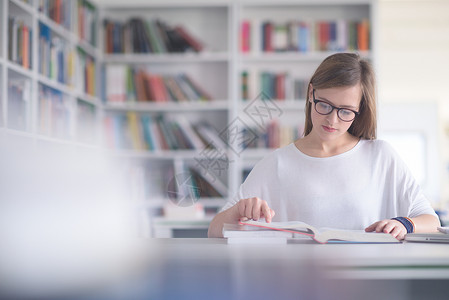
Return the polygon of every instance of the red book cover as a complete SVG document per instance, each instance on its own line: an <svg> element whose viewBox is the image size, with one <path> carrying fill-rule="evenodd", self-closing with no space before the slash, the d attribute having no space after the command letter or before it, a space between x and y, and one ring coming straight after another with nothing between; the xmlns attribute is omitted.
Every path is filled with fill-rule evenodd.
<svg viewBox="0 0 449 300"><path fill-rule="evenodd" d="M250 51L250 22L246 20L242 22L241 27L241 51L245 53Z"/></svg>
<svg viewBox="0 0 449 300"><path fill-rule="evenodd" d="M280 74L276 75L276 99L281 100L285 100L285 74Z"/></svg>
<svg viewBox="0 0 449 300"><path fill-rule="evenodd" d="M84 39L84 9L79 3L78 10L78 34L79 38Z"/></svg>
<svg viewBox="0 0 449 300"><path fill-rule="evenodd" d="M56 23L61 24L61 0L56 0L55 7L55 19L54 19Z"/></svg>
<svg viewBox="0 0 449 300"><path fill-rule="evenodd" d="M154 90L154 75L147 73L144 74L145 89L146 95L148 100L153 101L157 100L156 99L156 96Z"/></svg>
<svg viewBox="0 0 449 300"><path fill-rule="evenodd" d="M358 46L359 50L364 51L365 51L369 50L369 25L367 20L364 20L357 24L357 32Z"/></svg>
<svg viewBox="0 0 449 300"><path fill-rule="evenodd" d="M191 34L186 31L186 29L180 26L176 26L174 29L193 49L197 52L199 52L203 50L204 46L198 39L194 38Z"/></svg>
<svg viewBox="0 0 449 300"><path fill-rule="evenodd" d="M148 80L150 85L150 89L151 95L150 100L153 100L157 102L165 102L166 100L163 89L164 87L160 80L160 76L156 75L148 75Z"/></svg>
<svg viewBox="0 0 449 300"><path fill-rule="evenodd" d="M329 23L325 22L320 22L319 29L319 37L320 44L319 42L320 47L320 51L324 51L328 50L329 34Z"/></svg>
<svg viewBox="0 0 449 300"><path fill-rule="evenodd" d="M112 53L113 51L113 37L112 39L113 25L114 27L113 23L109 22L107 22L106 29L106 53Z"/></svg>
<svg viewBox="0 0 449 300"><path fill-rule="evenodd" d="M273 25L271 22L267 22L265 28L264 32L265 42L265 51L268 52L273 52L273 47L272 43L273 35Z"/></svg>
<svg viewBox="0 0 449 300"><path fill-rule="evenodd" d="M141 71L136 72L134 77L136 89L137 99L139 101L147 101L148 99L146 92L146 87L145 89L146 82L145 78L146 76L145 72L140 70Z"/></svg>

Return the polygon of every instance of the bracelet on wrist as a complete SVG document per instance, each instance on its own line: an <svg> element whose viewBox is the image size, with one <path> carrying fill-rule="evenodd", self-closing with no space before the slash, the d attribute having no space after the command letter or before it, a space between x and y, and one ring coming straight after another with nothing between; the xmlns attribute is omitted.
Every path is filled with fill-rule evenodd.
<svg viewBox="0 0 449 300"><path fill-rule="evenodd" d="M408 234L409 233L413 233L415 229L414 223L413 222L410 218L406 217L396 217L391 219L394 220L399 221L406 229Z"/></svg>

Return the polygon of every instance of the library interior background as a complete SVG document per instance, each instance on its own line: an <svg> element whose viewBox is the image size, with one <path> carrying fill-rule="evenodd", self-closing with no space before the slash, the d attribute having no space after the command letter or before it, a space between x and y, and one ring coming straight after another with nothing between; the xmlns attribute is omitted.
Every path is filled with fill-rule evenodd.
<svg viewBox="0 0 449 300"><path fill-rule="evenodd" d="M77 243L85 243L105 261L104 248L124 251L123 235L150 238L207 237L208 224L225 203L236 195L238 188L256 163L269 153L292 142L303 135L306 91L310 76L324 58L336 52L355 52L372 62L377 75L378 137L391 143L409 167L444 224L449 224L449 57L449 1L436 0L280 1L236 1L46 0L5 0L0 2L0 131L1 143L0 198L14 201L1 200L0 215L1 238L6 240L11 236L35 237L34 241L27 239L14 240L17 245L46 244L35 251L51 253L54 239L70 255ZM10 260L6 254L0 260Z"/></svg>

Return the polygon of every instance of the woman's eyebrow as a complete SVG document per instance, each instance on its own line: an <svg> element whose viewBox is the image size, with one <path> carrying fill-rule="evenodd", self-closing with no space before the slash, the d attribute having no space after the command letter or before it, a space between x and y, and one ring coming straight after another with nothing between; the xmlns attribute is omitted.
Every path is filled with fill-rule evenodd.
<svg viewBox="0 0 449 300"><path fill-rule="evenodd" d="M349 105L336 106L333 102L323 97L316 96L317 99L319 100L323 100L336 107L343 108L348 108L357 109L357 107Z"/></svg>

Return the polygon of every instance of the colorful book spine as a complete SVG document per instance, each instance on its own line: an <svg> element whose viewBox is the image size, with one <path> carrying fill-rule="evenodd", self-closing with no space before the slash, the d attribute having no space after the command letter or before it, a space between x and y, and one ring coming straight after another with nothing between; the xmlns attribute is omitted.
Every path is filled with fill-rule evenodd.
<svg viewBox="0 0 449 300"><path fill-rule="evenodd" d="M241 52L245 53L250 51L251 50L250 39L251 33L250 35L251 27L250 21L246 20L243 20L241 26L241 33L240 40L241 48Z"/></svg>
<svg viewBox="0 0 449 300"><path fill-rule="evenodd" d="M300 78L294 78L287 72L260 72L258 73L245 70L241 74L241 82L242 100L253 99L259 95L262 90L271 100L302 100L306 98L306 93L308 84L308 80ZM252 78L257 78L257 80L252 80Z"/></svg>
<svg viewBox="0 0 449 300"><path fill-rule="evenodd" d="M56 23L64 27L69 30L71 29L72 19L72 0L39 0L39 11Z"/></svg>
<svg viewBox="0 0 449 300"><path fill-rule="evenodd" d="M141 69L119 64L108 64L104 70L104 78L105 82L104 97L107 102L126 102L130 103L135 102L171 102L194 101L210 101L214 98L200 84L189 75L184 73L173 75L162 75L151 73Z"/></svg>
<svg viewBox="0 0 449 300"><path fill-rule="evenodd" d="M209 130L206 137L205 132L199 133L197 129L198 125L192 124L183 117L177 117L160 115L138 114L134 112L129 112L125 114L111 114L106 116L103 122L106 141L107 145L111 148L120 149L152 151L175 150L200 150L206 147L206 143L212 139L220 139L217 132Z"/></svg>
<svg viewBox="0 0 449 300"><path fill-rule="evenodd" d="M94 96L96 95L96 67L94 58L89 55L78 46L77 52L78 60L77 66L79 69L79 74L77 82L78 90L89 95Z"/></svg>
<svg viewBox="0 0 449 300"><path fill-rule="evenodd" d="M281 124L276 120L274 120L268 124L262 134L259 134L256 139L250 138L252 134L249 130L243 130L241 140L244 141L242 145L243 149L247 148L252 149L277 148L285 146L291 143L303 135L303 125L287 125Z"/></svg>
<svg viewBox="0 0 449 300"><path fill-rule="evenodd" d="M140 18L132 18L125 22L105 19L103 23L105 36L104 35L105 53L170 53L190 51L201 52L205 47L204 43L196 37L184 26L170 26L160 19L149 20L147 21Z"/></svg>
<svg viewBox="0 0 449 300"><path fill-rule="evenodd" d="M364 19L357 21L340 20L320 21L290 21L283 23L277 23L270 21L266 21L251 30L251 24L256 24L256 22L245 20L240 24L240 49L242 53L250 52L257 52L259 47L264 52L270 52L297 51L301 52L324 51L342 51L351 50L368 51L370 48L370 24L368 19ZM255 41L252 48L249 41L258 40L255 37L260 30L261 34L261 41Z"/></svg>
<svg viewBox="0 0 449 300"><path fill-rule="evenodd" d="M78 0L77 5L77 20L78 24L77 29L79 38L86 41L92 45L96 47L97 35L96 25L98 21L98 13L96 8L91 1L83 0Z"/></svg>
<svg viewBox="0 0 449 300"><path fill-rule="evenodd" d="M74 60L73 50L71 50L67 42L62 38L52 33L49 27L42 23L39 23L39 65L38 67L39 73L51 79L70 86L74 85L75 78L73 69L75 65Z"/></svg>
<svg viewBox="0 0 449 300"><path fill-rule="evenodd" d="M30 69L32 65L32 31L31 27L27 25L24 21L15 17L10 17L8 20L8 56L9 60L22 66L27 69Z"/></svg>

